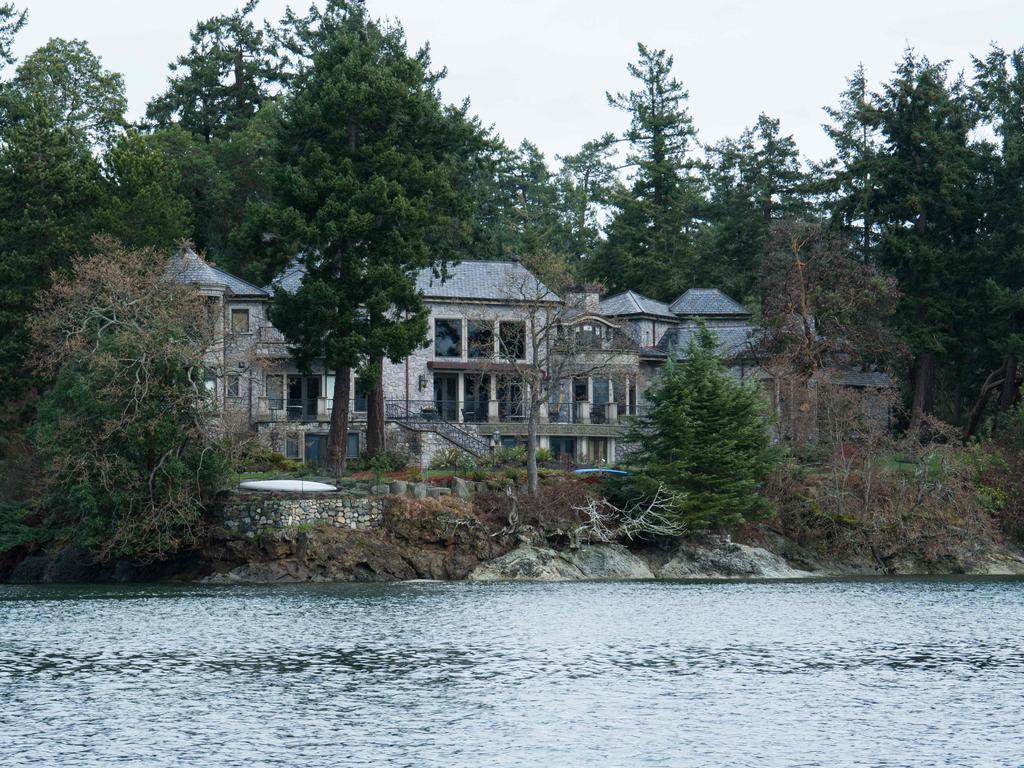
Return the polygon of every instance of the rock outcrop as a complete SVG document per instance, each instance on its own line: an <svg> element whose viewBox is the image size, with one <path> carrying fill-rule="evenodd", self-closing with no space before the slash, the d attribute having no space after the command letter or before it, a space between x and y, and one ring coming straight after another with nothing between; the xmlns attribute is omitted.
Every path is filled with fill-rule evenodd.
<svg viewBox="0 0 1024 768"><path fill-rule="evenodd" d="M781 557L761 548L725 542L680 545L667 559L661 552L633 552L620 545L586 545L574 550L561 551L530 545L522 545L499 557L478 566L469 574L469 579L477 581L517 580L553 581L589 579L697 579L750 578L779 579L808 577L811 573L792 568Z"/></svg>

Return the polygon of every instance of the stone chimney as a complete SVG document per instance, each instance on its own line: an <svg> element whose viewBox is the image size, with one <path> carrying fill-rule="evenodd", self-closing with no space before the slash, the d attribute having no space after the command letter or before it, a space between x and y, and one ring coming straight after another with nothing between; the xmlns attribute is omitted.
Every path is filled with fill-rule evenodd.
<svg viewBox="0 0 1024 768"><path fill-rule="evenodd" d="M598 313L599 309L601 292L603 291L603 285L596 283L583 283L570 287L566 295L568 306L585 312Z"/></svg>

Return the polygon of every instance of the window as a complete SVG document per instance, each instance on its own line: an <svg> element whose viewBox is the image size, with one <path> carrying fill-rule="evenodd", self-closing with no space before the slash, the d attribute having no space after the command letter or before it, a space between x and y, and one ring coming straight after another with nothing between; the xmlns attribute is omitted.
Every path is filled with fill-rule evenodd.
<svg viewBox="0 0 1024 768"><path fill-rule="evenodd" d="M281 410L284 406L284 378L283 374L272 374L266 376L266 386L267 404L269 410Z"/></svg>
<svg viewBox="0 0 1024 768"><path fill-rule="evenodd" d="M501 321L499 325L499 336L502 358L521 361L526 355L526 336L525 323L518 321Z"/></svg>
<svg viewBox="0 0 1024 768"><path fill-rule="evenodd" d="M462 356L462 321L457 319L436 319L435 324L435 340L434 351L436 357L449 358L457 358Z"/></svg>
<svg viewBox="0 0 1024 768"><path fill-rule="evenodd" d="M494 335L492 322L469 321L467 330L468 348L468 358L490 358L494 351Z"/></svg>
<svg viewBox="0 0 1024 768"><path fill-rule="evenodd" d="M596 464L603 464L608 462L608 439L603 437L588 437L589 455L589 462Z"/></svg>
<svg viewBox="0 0 1024 768"><path fill-rule="evenodd" d="M355 412L363 413L367 412L368 404L368 399L372 386L357 376L355 382L353 408Z"/></svg>
<svg viewBox="0 0 1024 768"><path fill-rule="evenodd" d="M570 463L575 462L576 444L576 438L567 436L550 436L549 441L550 451L555 458L560 461Z"/></svg>
<svg viewBox="0 0 1024 768"><path fill-rule="evenodd" d="M295 433L290 433L286 436L285 445L285 457L291 459L300 459L299 440L299 436Z"/></svg>
<svg viewBox="0 0 1024 768"><path fill-rule="evenodd" d="M233 333L249 333L250 327L249 312L249 308L231 308L231 329Z"/></svg>
<svg viewBox="0 0 1024 768"><path fill-rule="evenodd" d="M216 384L217 380L216 375L213 371L208 370L204 372L204 386L208 394L212 396L216 396Z"/></svg>
<svg viewBox="0 0 1024 768"><path fill-rule="evenodd" d="M240 376L236 374L228 374L226 381L226 395L230 398L240 398Z"/></svg>

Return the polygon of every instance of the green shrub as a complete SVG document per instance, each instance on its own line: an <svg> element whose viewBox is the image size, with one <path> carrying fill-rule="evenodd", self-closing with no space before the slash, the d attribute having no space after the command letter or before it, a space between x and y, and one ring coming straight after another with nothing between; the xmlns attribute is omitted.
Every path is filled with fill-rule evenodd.
<svg viewBox="0 0 1024 768"><path fill-rule="evenodd" d="M445 469L458 467L464 452L452 446L448 446L441 449L435 453L431 460L430 465L431 469Z"/></svg>
<svg viewBox="0 0 1024 768"><path fill-rule="evenodd" d="M554 457L550 449L546 448L538 448L536 451L536 461L539 463L548 463L552 461Z"/></svg>
<svg viewBox="0 0 1024 768"><path fill-rule="evenodd" d="M392 472L396 472L404 470L409 465L409 455L400 451L392 450L385 450L373 456L366 457L359 460L359 464L361 469L381 474Z"/></svg>
<svg viewBox="0 0 1024 768"><path fill-rule="evenodd" d="M475 481L480 482L484 481L488 479L489 474L487 470L483 468L478 467L474 469L469 473L469 478Z"/></svg>
<svg viewBox="0 0 1024 768"><path fill-rule="evenodd" d="M516 466L524 466L527 458L526 448L521 446L512 446L510 447L497 447L489 456L489 461L490 465L495 467Z"/></svg>

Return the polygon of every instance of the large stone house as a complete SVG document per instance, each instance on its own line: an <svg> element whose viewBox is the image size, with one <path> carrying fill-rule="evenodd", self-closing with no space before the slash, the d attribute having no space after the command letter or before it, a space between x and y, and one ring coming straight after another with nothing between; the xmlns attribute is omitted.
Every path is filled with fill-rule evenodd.
<svg viewBox="0 0 1024 768"><path fill-rule="evenodd" d="M443 279L426 269L417 280L429 312L429 343L399 363L384 362L383 383L389 445L408 451L413 460L425 467L439 449L451 446L478 456L497 446L526 443L528 402L525 371L541 365L551 395L539 410L539 446L581 465L613 462L622 457L625 418L643 410L645 391L670 355L681 359L700 320L714 330L723 356L737 376L762 378L771 394L771 379L754 362L749 351L755 331L749 310L716 289L690 289L669 305L630 291L601 299L596 286L584 286L564 297L557 296L516 261L464 261L450 268ZM270 447L290 458L314 464L325 458L335 372L320 365L302 372L290 357L284 336L269 321L269 305L275 290L295 291L303 279L304 268L295 261L266 287L255 286L209 264L189 249L176 255L170 268L176 278L197 285L218 319L218 343L209 351L209 384L231 429L254 431ZM367 395L360 381L353 380L348 453L358 457L364 441ZM541 338L573 341L555 343L555 351L535 349Z"/></svg>

